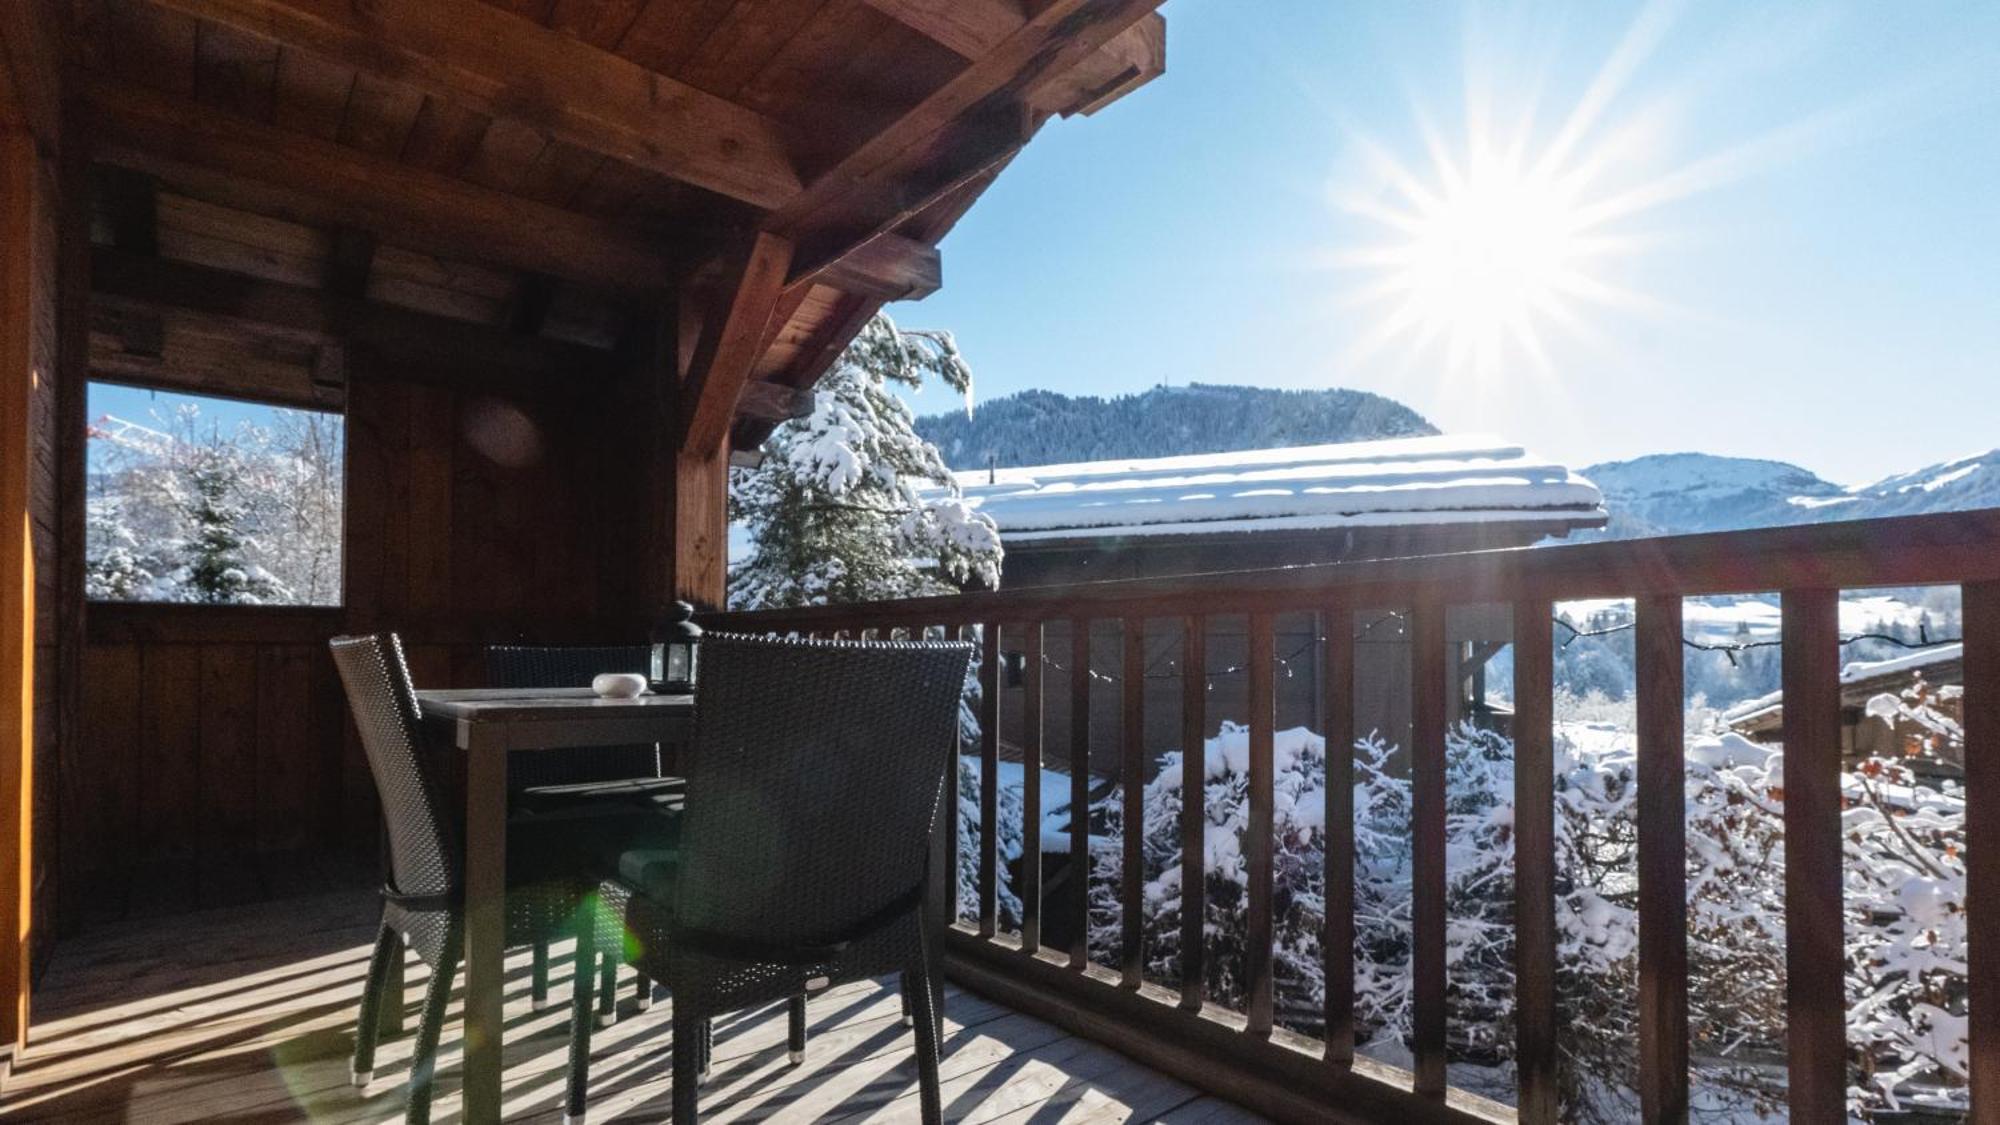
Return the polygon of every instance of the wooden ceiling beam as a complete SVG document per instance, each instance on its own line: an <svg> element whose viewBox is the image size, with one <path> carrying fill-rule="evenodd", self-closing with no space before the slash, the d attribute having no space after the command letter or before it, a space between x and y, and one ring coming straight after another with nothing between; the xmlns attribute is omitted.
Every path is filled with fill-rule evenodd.
<svg viewBox="0 0 2000 1125"><path fill-rule="evenodd" d="M952 79L812 181L799 197L771 215L768 228L801 244L790 284L804 283L960 186L1008 159L1033 135L1035 123L1028 96L1042 81L1064 73L1153 12L1161 0L1047 0Z"/></svg>
<svg viewBox="0 0 2000 1125"><path fill-rule="evenodd" d="M891 233L866 242L832 263L819 276L821 282L850 293L861 294L885 300L915 300L930 295L942 286L941 257L937 248L916 240ZM797 286L801 294L808 287Z"/></svg>
<svg viewBox="0 0 2000 1125"><path fill-rule="evenodd" d="M975 60L985 55L1028 21L1019 0L864 0L869 6L968 60Z"/></svg>
<svg viewBox="0 0 2000 1125"><path fill-rule="evenodd" d="M650 239L616 225L398 163L331 142L261 124L99 75L84 75L80 83L97 157L104 162L148 172L189 193L312 225L358 227L399 245L449 257L538 271L622 291L665 291L678 277L672 255Z"/></svg>
<svg viewBox="0 0 2000 1125"><path fill-rule="evenodd" d="M1166 63L1166 26L1164 17L1155 11L1123 31L1094 53L1063 73L1048 75L1029 92L1029 104L1038 111L1064 116L1091 115L1165 73Z"/></svg>
<svg viewBox="0 0 2000 1125"><path fill-rule="evenodd" d="M395 358L405 367L427 364L454 371L551 381L550 374L607 370L611 353L546 338L514 336L496 328L362 300L344 298L313 289L265 281L222 270L99 247L92 252L91 280L94 301L103 307L157 316L178 309L242 327L247 334L290 340L304 346L339 344Z"/></svg>
<svg viewBox="0 0 2000 1125"><path fill-rule="evenodd" d="M55 4L9 2L0 5L0 88L0 126L24 129L44 150L52 152L58 147L62 104L61 65L64 56L55 25Z"/></svg>
<svg viewBox="0 0 2000 1125"><path fill-rule="evenodd" d="M707 451L719 447L730 428L740 396L768 342L768 325L781 301L794 248L788 240L766 232L759 232L727 261L728 277L703 328L691 359L681 392L682 450Z"/></svg>
<svg viewBox="0 0 2000 1125"><path fill-rule="evenodd" d="M802 189L780 124L755 111L663 75L579 39L475 0L196 0L148 0L157 5L318 54L347 67L413 86L467 109L522 122L554 138L767 209L784 204Z"/></svg>
<svg viewBox="0 0 2000 1125"><path fill-rule="evenodd" d="M1042 112L1067 116L1092 113L1165 72L1165 20L1155 11L1115 36L1091 55L1078 61L1068 72L1049 75L1029 93L1028 103ZM1019 0L864 0L871 7L970 61L989 53L1028 21Z"/></svg>
<svg viewBox="0 0 2000 1125"><path fill-rule="evenodd" d="M841 298L832 314L814 335L809 351L803 358L766 382L804 389L812 387L838 359L853 339L882 306L883 301L865 296L848 295ZM729 435L732 450L753 450L760 447L781 419L764 419L745 415L739 419Z"/></svg>

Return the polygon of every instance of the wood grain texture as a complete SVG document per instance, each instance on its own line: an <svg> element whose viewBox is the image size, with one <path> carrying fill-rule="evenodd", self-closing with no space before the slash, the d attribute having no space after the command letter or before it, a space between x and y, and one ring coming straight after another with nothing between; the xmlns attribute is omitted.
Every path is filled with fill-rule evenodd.
<svg viewBox="0 0 2000 1125"><path fill-rule="evenodd" d="M1555 1125L1560 1101L1557 1066L1554 791L1552 604L1529 599L1515 604L1513 613L1514 785L1516 1066L1519 1077L1518 1108L1522 1125Z"/></svg>
<svg viewBox="0 0 2000 1125"><path fill-rule="evenodd" d="M979 683L981 692L979 715L980 734L979 753L980 757L978 891L978 933L991 938L997 928L999 778L999 728L1001 640L1001 626L997 621L981 622Z"/></svg>
<svg viewBox="0 0 2000 1125"><path fill-rule="evenodd" d="M1412 959L1414 1088L1420 1095L1441 1099L1446 1089L1446 738L1447 659L1444 605L1428 598L1413 606L1411 630L1412 708Z"/></svg>
<svg viewBox="0 0 2000 1125"><path fill-rule="evenodd" d="M1144 730L1146 669L1144 619L1127 617L1122 623L1122 658L1120 667L1121 735L1120 777L1123 827L1120 878L1121 901L1121 985L1135 989L1141 984L1144 962L1144 839L1145 753Z"/></svg>
<svg viewBox="0 0 2000 1125"><path fill-rule="evenodd" d="M1205 766L1197 766L1205 760L1207 676L1206 672L1207 640L1206 619L1197 614L1183 620L1182 667L1182 786L1179 815L1181 863L1180 954L1181 981L1180 1007L1195 1012L1203 1006L1205 961L1205 865L1206 843Z"/></svg>
<svg viewBox="0 0 2000 1125"><path fill-rule="evenodd" d="M99 159L169 178L188 190L298 221L355 227L418 249L551 274L623 291L663 289L675 274L667 257L650 239L612 224L301 134L181 102L135 84L93 74L78 84L93 115L92 143Z"/></svg>
<svg viewBox="0 0 2000 1125"><path fill-rule="evenodd" d="M1640 1089L1642 1118L1649 1122L1685 1121L1688 1114L1688 1044L1684 678L1681 597L1654 594L1638 600L1634 679L1638 688L1636 720L1638 744L1637 795L1640 944Z"/></svg>
<svg viewBox="0 0 2000 1125"><path fill-rule="evenodd" d="M1041 947L1042 906L1041 777L1043 742L1043 627L1039 621L1015 627L1020 631L1023 660L1022 683L1022 851L1019 894L1022 906L1021 949L1031 955Z"/></svg>
<svg viewBox="0 0 2000 1125"><path fill-rule="evenodd" d="M1325 1055L1330 1065L1343 1068L1352 1064L1355 1038L1354 1008L1355 862L1354 831L1355 655L1353 610L1344 604L1322 611L1323 655L1323 718L1326 752L1324 807L1326 848L1324 853L1325 929L1323 936Z"/></svg>
<svg viewBox="0 0 2000 1125"><path fill-rule="evenodd" d="M1070 779L1069 865L1067 910L1071 919L1086 919L1089 914L1089 888L1093 859L1090 846L1090 818L1086 810L1090 809L1091 757L1091 648L1090 621L1083 617L1070 620L1069 719L1070 743L1067 763ZM1068 951L1070 968L1080 972L1089 961L1088 925L1076 925Z"/></svg>
<svg viewBox="0 0 2000 1125"><path fill-rule="evenodd" d="M727 257L727 278L705 322L682 385L683 449L707 451L722 443L736 414L737 401L768 341L769 326L781 298L793 250L791 242L767 233L756 234Z"/></svg>
<svg viewBox="0 0 2000 1125"><path fill-rule="evenodd" d="M1275 781L1273 755L1275 696L1273 623L1269 614L1252 614L1248 629L1248 816L1244 830L1247 859L1248 889L1245 962L1247 1034L1268 1037L1274 1025L1273 874Z"/></svg>
<svg viewBox="0 0 2000 1125"><path fill-rule="evenodd" d="M1965 686L1963 721L1965 751L1968 917L1975 936L1993 934L2000 925L2000 583L1970 583L1962 588ZM1978 1125L2000 1123L2000 946L1976 939L1969 943L1968 960L1971 1120Z"/></svg>
<svg viewBox="0 0 2000 1125"><path fill-rule="evenodd" d="M1840 1120L1845 1113L1847 1054L1843 932L1839 674L1839 591L1835 588L1785 590L1782 595L1781 682L1786 708L1784 794L1788 1082L1787 1095L1791 1119L1798 1121Z"/></svg>
<svg viewBox="0 0 2000 1125"><path fill-rule="evenodd" d="M365 13L348 5L297 0L154 0L163 6L315 53L345 65L495 117L511 117L553 137L761 207L778 206L801 188L779 126L756 112L603 51L572 36L508 16L477 0L394 0L370 5Z"/></svg>

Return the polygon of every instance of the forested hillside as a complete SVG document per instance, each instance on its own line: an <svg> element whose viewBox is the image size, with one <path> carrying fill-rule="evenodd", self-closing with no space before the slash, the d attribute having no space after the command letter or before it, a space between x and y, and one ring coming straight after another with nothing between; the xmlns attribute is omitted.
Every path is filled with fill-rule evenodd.
<svg viewBox="0 0 2000 1125"><path fill-rule="evenodd" d="M1182 387L1156 387L1142 393L1106 399L1033 389L983 403L968 417L963 411L918 418L917 431L939 448L952 468L1012 467L1121 458L1221 452L1435 434L1438 430L1412 409L1380 395L1347 389L1297 390L1194 384Z"/></svg>

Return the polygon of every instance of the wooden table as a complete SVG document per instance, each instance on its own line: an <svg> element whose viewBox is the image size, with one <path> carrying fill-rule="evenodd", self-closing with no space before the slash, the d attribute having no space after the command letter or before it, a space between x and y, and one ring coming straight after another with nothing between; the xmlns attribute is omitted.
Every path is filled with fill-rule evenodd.
<svg viewBox="0 0 2000 1125"><path fill-rule="evenodd" d="M422 720L432 736L466 753L465 814L465 1039L463 1077L464 1120L478 1124L501 1120L507 797L507 764L510 751L682 742L692 730L693 699L686 695L649 695L627 700L601 700L588 689L479 689L418 692Z"/></svg>

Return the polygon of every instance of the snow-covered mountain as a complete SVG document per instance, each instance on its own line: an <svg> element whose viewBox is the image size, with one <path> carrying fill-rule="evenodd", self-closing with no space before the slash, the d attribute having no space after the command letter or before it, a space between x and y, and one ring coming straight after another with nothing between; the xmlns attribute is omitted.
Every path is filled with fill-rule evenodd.
<svg viewBox="0 0 2000 1125"><path fill-rule="evenodd" d="M1748 528L2000 506L2000 448L1889 477L1869 485L1849 488L1824 480L1806 469L1781 462L1690 453L1661 454L1589 466L1580 472L1602 489L1611 523L1601 532L1575 536L1619 538Z"/></svg>

